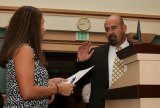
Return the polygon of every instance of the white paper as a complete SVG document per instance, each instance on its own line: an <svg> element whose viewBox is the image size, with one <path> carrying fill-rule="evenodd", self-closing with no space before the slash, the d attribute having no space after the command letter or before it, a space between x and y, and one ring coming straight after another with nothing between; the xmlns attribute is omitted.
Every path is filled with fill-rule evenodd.
<svg viewBox="0 0 160 108"><path fill-rule="evenodd" d="M92 66L88 68L83 70L78 71L78 72L71 76L66 79L67 81L67 83L71 83L74 84L83 77L86 73L90 71L94 66Z"/></svg>

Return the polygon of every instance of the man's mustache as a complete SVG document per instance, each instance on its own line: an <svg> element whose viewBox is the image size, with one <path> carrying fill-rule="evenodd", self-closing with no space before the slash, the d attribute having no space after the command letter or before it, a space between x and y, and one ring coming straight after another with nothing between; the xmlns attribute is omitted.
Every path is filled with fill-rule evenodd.
<svg viewBox="0 0 160 108"><path fill-rule="evenodd" d="M113 46L117 45L117 39L116 35L109 35L109 41L110 45L114 45Z"/></svg>
<svg viewBox="0 0 160 108"><path fill-rule="evenodd" d="M109 40L116 41L114 40L118 40L117 39L116 35L109 35Z"/></svg>

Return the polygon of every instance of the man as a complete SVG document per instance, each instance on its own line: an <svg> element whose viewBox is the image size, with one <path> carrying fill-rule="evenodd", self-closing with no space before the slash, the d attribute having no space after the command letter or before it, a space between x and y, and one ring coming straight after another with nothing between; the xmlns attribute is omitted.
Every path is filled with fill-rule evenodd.
<svg viewBox="0 0 160 108"><path fill-rule="evenodd" d="M77 60L76 69L79 70L95 65L95 66L90 72L84 79L90 78L91 82L91 92L89 102L89 108L105 108L105 98L107 90L111 85L112 83L112 76L113 64L116 57L116 47L120 47L124 48L128 46L129 46L129 42L127 41L126 34L127 27L124 23L122 18L120 16L116 15L110 15L106 20L104 24L105 32L106 30L106 35L108 40L108 44L95 48L92 50L90 50L90 42L85 42L79 47L77 56Z"/></svg>

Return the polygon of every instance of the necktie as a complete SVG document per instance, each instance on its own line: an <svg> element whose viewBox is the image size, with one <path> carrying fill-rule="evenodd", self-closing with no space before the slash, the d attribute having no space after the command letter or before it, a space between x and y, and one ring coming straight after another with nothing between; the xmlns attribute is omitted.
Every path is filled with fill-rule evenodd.
<svg viewBox="0 0 160 108"><path fill-rule="evenodd" d="M113 65L112 78L112 84L123 75L124 71L124 67L123 60L121 60L117 57L116 57L114 62ZM117 49L118 52L121 48L122 47L120 47L115 48Z"/></svg>

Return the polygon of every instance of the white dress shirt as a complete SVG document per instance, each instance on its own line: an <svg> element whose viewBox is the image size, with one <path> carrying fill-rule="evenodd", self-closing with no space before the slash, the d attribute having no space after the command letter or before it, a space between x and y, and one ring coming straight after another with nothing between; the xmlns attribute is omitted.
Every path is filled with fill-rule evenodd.
<svg viewBox="0 0 160 108"><path fill-rule="evenodd" d="M111 87L112 81L112 76L113 64L116 57L117 57L116 52L117 52L116 47L112 46L110 46L109 49L108 59L109 67L109 87ZM122 47L122 49L130 45L129 44L129 43L126 39L125 42L119 47ZM127 67L125 64L124 68L125 72L127 71Z"/></svg>
<svg viewBox="0 0 160 108"><path fill-rule="evenodd" d="M91 90L91 83L89 83L85 85L82 90L82 99L85 103L89 103L90 94Z"/></svg>

